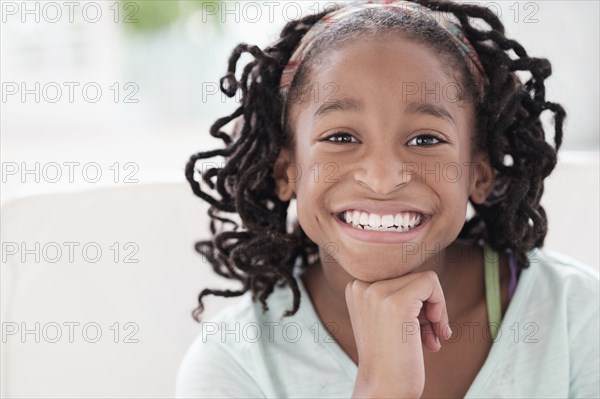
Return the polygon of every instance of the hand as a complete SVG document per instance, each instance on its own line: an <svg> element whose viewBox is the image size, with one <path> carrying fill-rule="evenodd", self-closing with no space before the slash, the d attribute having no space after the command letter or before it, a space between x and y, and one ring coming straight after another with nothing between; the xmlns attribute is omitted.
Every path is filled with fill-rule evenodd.
<svg viewBox="0 0 600 399"><path fill-rule="evenodd" d="M359 364L353 397L420 397L424 389L425 377L422 345L436 353L442 346L436 341L436 337L448 340L451 335L445 300L437 274L432 271L411 273L397 278L369 283L355 279L346 286L345 295L358 352Z"/></svg>

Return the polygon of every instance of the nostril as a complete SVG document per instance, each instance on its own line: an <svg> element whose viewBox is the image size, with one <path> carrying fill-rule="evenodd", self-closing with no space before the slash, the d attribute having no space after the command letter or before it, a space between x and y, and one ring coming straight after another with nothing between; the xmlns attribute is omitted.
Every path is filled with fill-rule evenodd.
<svg viewBox="0 0 600 399"><path fill-rule="evenodd" d="M407 172L404 167L398 171L397 175L390 174L388 164L388 170L384 172L380 173L367 172L357 173L354 176L355 181L359 184L367 188L376 193L383 195L388 195L401 188L405 187L412 179L412 174Z"/></svg>

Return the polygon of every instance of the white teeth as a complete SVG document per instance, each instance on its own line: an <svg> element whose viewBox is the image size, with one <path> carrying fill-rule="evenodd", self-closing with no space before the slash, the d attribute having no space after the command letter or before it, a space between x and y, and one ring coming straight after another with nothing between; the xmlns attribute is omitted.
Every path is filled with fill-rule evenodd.
<svg viewBox="0 0 600 399"><path fill-rule="evenodd" d="M390 227L394 225L394 216L392 215L386 215L382 217L381 221L381 225L385 227Z"/></svg>
<svg viewBox="0 0 600 399"><path fill-rule="evenodd" d="M355 227L365 230L388 231L405 232L415 227L421 223L422 219L422 215L413 213L414 212L392 215L386 215L382 216L356 210L349 210L351 211L346 211L340 216L343 220Z"/></svg>
<svg viewBox="0 0 600 399"><path fill-rule="evenodd" d="M394 220L395 225L398 226L402 226L403 224L403 218L401 214L396 214Z"/></svg>
<svg viewBox="0 0 600 399"><path fill-rule="evenodd" d="M369 223L369 217L367 213L363 212L360 215L359 224L366 225L370 224Z"/></svg>
<svg viewBox="0 0 600 399"><path fill-rule="evenodd" d="M368 224L373 227L379 227L381 224L381 217L378 215L374 214L370 214L369 218L369 222Z"/></svg>

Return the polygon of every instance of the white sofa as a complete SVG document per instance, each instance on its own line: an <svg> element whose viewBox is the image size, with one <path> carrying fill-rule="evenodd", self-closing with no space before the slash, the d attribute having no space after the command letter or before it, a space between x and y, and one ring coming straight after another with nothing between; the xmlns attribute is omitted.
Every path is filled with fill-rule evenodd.
<svg viewBox="0 0 600 399"><path fill-rule="evenodd" d="M238 286L212 274L210 265L193 251L193 241L208 234L206 208L184 183L166 183L31 196L10 201L2 209L3 262L1 271L3 339L2 344L2 397L173 397L176 369L187 347L199 332L200 325L191 318L201 287ZM223 302L209 297L206 318L221 307ZM39 262L35 260L35 242L40 243ZM22 332L35 329L39 322L39 334ZM33 251L22 259L23 249ZM96 255L96 248L103 250L101 256ZM69 258L69 247L73 248L73 257ZM63 252L59 259L57 247Z"/></svg>
<svg viewBox="0 0 600 399"><path fill-rule="evenodd" d="M2 251L1 285L2 291L2 397L172 397L178 365L185 351L200 330L200 326L190 317L198 294L203 287L239 287L213 274L209 264L193 251L194 240L208 237L207 205L193 195L186 182L180 180L156 184L140 184L75 192L39 194L14 199L3 204L1 221ZM598 269L598 156L582 162L574 158L562 163L547 185L544 201L550 220L550 231L546 243L548 248L565 253ZM226 305L235 303L239 298L225 299L208 296L205 317L209 317ZM39 263L35 258L35 252L26 254L23 262L23 250L34 250L36 241L40 244ZM68 247L74 248L73 259L69 258ZM57 247L64 251L57 262ZM96 247L103 251L97 258Z"/></svg>

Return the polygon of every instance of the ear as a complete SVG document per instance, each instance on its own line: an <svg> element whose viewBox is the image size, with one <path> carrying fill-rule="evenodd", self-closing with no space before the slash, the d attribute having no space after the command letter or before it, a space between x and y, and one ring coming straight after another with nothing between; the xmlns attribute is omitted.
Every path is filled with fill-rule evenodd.
<svg viewBox="0 0 600 399"><path fill-rule="evenodd" d="M293 155L291 150L284 148L281 150L274 166L274 174L276 185L276 189L277 195L281 201L288 201L292 198L295 198L295 183L296 179L294 175L294 168Z"/></svg>
<svg viewBox="0 0 600 399"><path fill-rule="evenodd" d="M470 192L469 194L472 201L477 204L480 204L484 202L492 191L494 187L496 173L490 164L487 154L480 150L473 158L472 168L471 173Z"/></svg>

